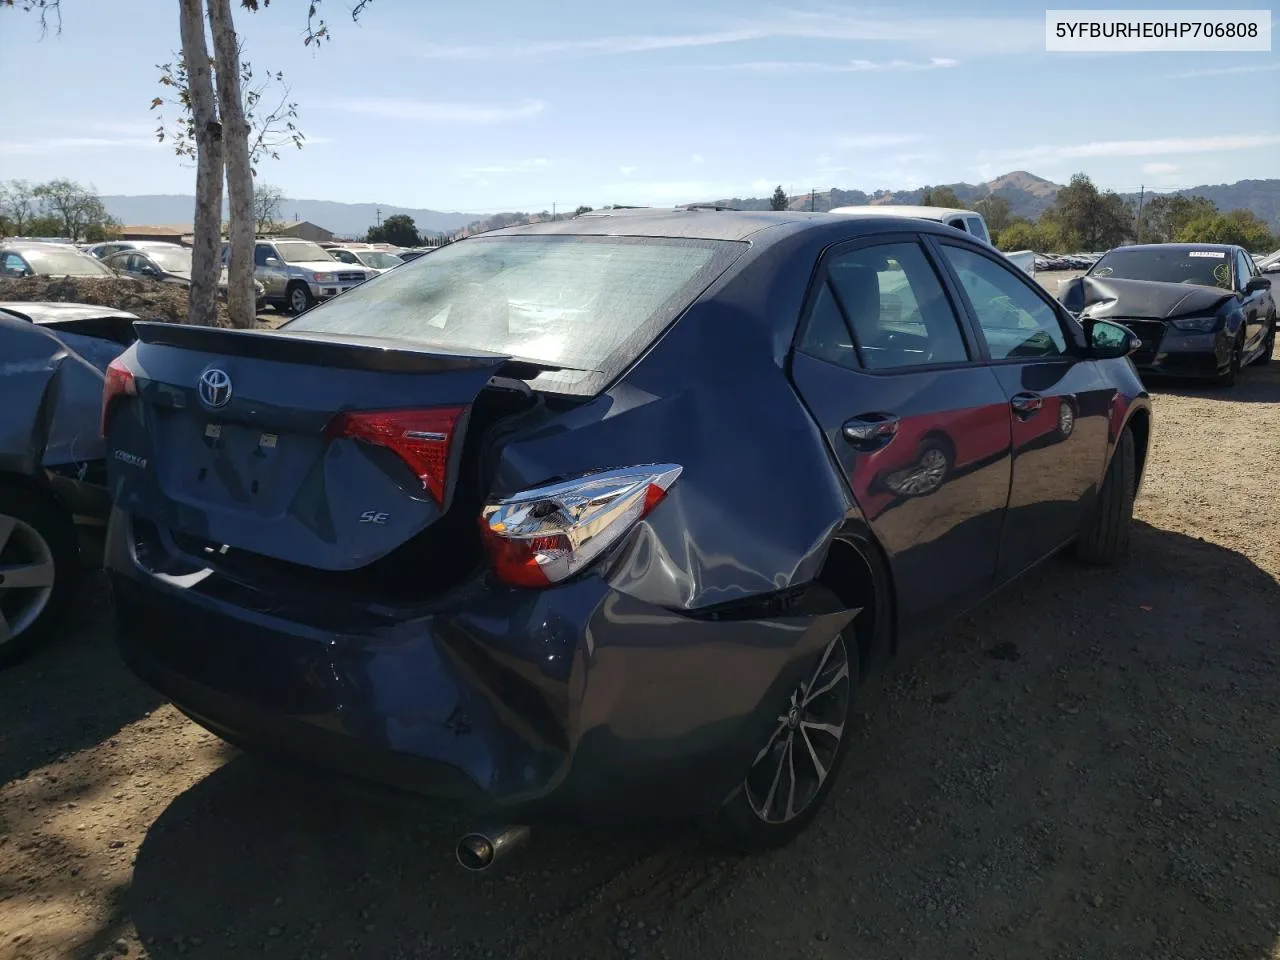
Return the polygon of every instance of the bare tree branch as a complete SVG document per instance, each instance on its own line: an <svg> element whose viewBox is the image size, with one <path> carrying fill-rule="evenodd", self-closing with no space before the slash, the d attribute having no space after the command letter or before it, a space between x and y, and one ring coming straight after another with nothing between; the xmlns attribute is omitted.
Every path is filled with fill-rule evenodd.
<svg viewBox="0 0 1280 960"><path fill-rule="evenodd" d="M38 11L40 20L42 38L47 35L51 19L56 25L56 34L62 34L62 25L61 0L20 0L15 5L15 0L0 0L0 7L12 7L16 5L24 12Z"/></svg>
<svg viewBox="0 0 1280 960"><path fill-rule="evenodd" d="M328 25L321 15L322 0L309 0L308 9L303 39L304 45L318 45L330 36ZM259 7L267 8L272 0L241 0L241 7L257 13ZM351 9L351 20L357 23L366 6L373 0L358 0Z"/></svg>

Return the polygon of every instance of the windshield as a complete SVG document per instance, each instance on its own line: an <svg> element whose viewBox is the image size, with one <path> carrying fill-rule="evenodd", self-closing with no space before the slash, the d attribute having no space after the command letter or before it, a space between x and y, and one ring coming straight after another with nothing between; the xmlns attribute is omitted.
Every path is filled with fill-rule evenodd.
<svg viewBox="0 0 1280 960"><path fill-rule="evenodd" d="M192 268L192 254L190 250L151 249L144 252L160 266L164 271L179 273L190 273Z"/></svg>
<svg viewBox="0 0 1280 960"><path fill-rule="evenodd" d="M456 351L479 350L566 368L541 374L535 385L562 392L593 395L635 359L747 246L734 241L535 235L471 239L453 244L380 275L286 324L284 329L393 338Z"/></svg>
<svg viewBox="0 0 1280 960"><path fill-rule="evenodd" d="M353 264L358 264L359 261L354 253L348 250L342 249L332 249L328 251L331 257L344 263Z"/></svg>
<svg viewBox="0 0 1280 960"><path fill-rule="evenodd" d="M52 249L27 249L22 254L37 275L62 276L113 276L112 271L95 258L70 250L60 250Z"/></svg>
<svg viewBox="0 0 1280 960"><path fill-rule="evenodd" d="M287 262L292 263L334 260L325 249L314 243L303 241L290 241L286 242L277 242L276 247L281 257Z"/></svg>
<svg viewBox="0 0 1280 960"><path fill-rule="evenodd" d="M1110 251L1099 260L1088 276L1192 284L1231 289L1231 261L1225 251L1179 247L1121 248Z"/></svg>
<svg viewBox="0 0 1280 960"><path fill-rule="evenodd" d="M388 269L404 262L399 257L380 251L359 251L356 255L360 261L366 266L377 269Z"/></svg>

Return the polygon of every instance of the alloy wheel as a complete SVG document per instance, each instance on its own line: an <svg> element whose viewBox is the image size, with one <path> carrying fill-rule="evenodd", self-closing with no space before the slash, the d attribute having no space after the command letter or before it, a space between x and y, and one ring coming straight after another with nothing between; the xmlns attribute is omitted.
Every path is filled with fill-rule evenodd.
<svg viewBox="0 0 1280 960"><path fill-rule="evenodd" d="M50 546L34 527L14 517L0 513L0 645L21 635L32 626L44 611L53 592L55 580L55 564Z"/></svg>
<svg viewBox="0 0 1280 960"><path fill-rule="evenodd" d="M830 774L844 734L850 701L850 671L847 648L842 633L827 647L813 675L791 694L765 747L760 751L745 781L745 793L751 809L760 820L772 824L786 824L804 813L817 796Z"/></svg>
<svg viewBox="0 0 1280 960"><path fill-rule="evenodd" d="M892 476L890 484L892 490L903 495L917 495L929 493L938 488L942 483L948 468L947 458L944 452L936 448L930 448L924 452L917 464L907 470Z"/></svg>
<svg viewBox="0 0 1280 960"><path fill-rule="evenodd" d="M290 296L290 305L295 313L300 313L306 310L308 305L308 297L305 291L300 287L295 287Z"/></svg>

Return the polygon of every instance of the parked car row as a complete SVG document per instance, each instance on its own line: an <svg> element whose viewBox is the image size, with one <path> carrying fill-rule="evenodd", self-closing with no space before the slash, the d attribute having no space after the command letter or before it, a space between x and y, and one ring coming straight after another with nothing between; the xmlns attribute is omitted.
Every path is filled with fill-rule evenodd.
<svg viewBox="0 0 1280 960"><path fill-rule="evenodd" d="M1078 253L1058 255L1037 254L1035 258L1036 269L1045 271L1062 270L1087 269L1093 265L1103 255L1100 253Z"/></svg>
<svg viewBox="0 0 1280 960"><path fill-rule="evenodd" d="M290 305L303 287L318 304L274 330L231 331L138 321L97 358L102 401L91 413L110 514L105 549L121 651L134 671L199 723L238 746L283 751L369 779L466 800L504 828L470 832L457 845L461 864L483 870L545 817L606 821L700 818L719 838L747 850L787 843L818 814L848 748L860 683L918 639L1063 547L1084 563L1121 561L1152 434L1152 404L1135 368L1152 335L1134 317L1162 324L1156 358L1226 342L1228 369L1261 357L1276 311L1269 284L1235 248L1125 248L1106 254L1062 303L976 234L919 218L686 209L609 211L489 232L347 286L331 255L304 240L260 240L261 265L281 274L267 294ZM0 650L32 622L13 596L47 587L50 541L66 531L38 511L69 510L52 487L6 499L0 478L0 569L42 569L0 582ZM759 468L763 435L772 469Z"/></svg>

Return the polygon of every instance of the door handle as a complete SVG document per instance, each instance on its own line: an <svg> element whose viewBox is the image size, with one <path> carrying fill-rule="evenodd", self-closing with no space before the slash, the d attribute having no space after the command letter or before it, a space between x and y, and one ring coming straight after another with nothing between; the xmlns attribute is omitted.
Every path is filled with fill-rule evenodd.
<svg viewBox="0 0 1280 960"><path fill-rule="evenodd" d="M1016 394L1012 397L1010 403L1013 410L1017 415L1024 418L1032 416L1043 407L1043 398L1038 394L1026 392Z"/></svg>
<svg viewBox="0 0 1280 960"><path fill-rule="evenodd" d="M845 421L841 429L846 439L856 445L874 444L879 445L886 443L894 437L899 429L900 419L897 415L882 413L868 413Z"/></svg>

